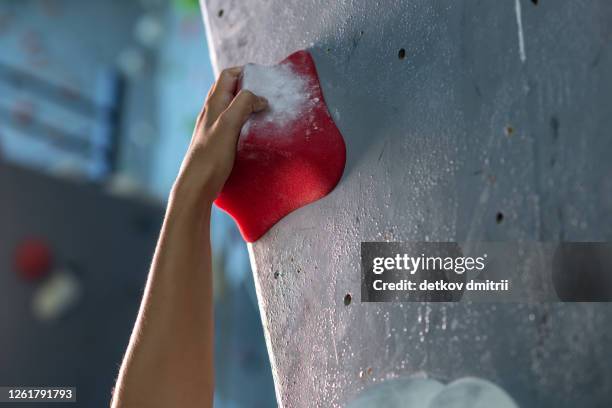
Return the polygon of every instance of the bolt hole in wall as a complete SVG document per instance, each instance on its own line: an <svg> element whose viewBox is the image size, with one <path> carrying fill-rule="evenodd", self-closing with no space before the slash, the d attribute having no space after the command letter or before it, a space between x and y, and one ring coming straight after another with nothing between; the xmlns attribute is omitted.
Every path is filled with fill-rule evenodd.
<svg viewBox="0 0 612 408"><path fill-rule="evenodd" d="M496 216L496 220L497 224L501 224L503 222L504 218L504 216L502 212L497 212Z"/></svg>
<svg viewBox="0 0 612 408"><path fill-rule="evenodd" d="M219 18L223 17L224 13L224 10L223 9L219 9L218 12L218 16Z"/></svg>
<svg viewBox="0 0 612 408"><path fill-rule="evenodd" d="M402 60L406 58L406 50L403 48L401 48L398 52L398 57L401 61Z"/></svg>
<svg viewBox="0 0 612 408"><path fill-rule="evenodd" d="M371 374L372 369L371 368L367 368L359 371L358 376L360 379L364 379L365 378L370 374Z"/></svg>
<svg viewBox="0 0 612 408"><path fill-rule="evenodd" d="M352 300L352 295L349 293L347 293L344 298L344 305L347 306L351 304Z"/></svg>

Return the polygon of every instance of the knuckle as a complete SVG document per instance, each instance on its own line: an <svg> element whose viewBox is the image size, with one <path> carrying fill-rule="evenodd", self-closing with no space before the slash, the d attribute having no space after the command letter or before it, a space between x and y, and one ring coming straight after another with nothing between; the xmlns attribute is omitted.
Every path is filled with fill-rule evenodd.
<svg viewBox="0 0 612 408"><path fill-rule="evenodd" d="M222 70L221 71L219 75L219 79L223 78L234 77L236 76L238 67L229 67Z"/></svg>
<svg viewBox="0 0 612 408"><path fill-rule="evenodd" d="M219 76L220 78L230 76L231 74L231 68L226 68L221 71Z"/></svg>
<svg viewBox="0 0 612 408"><path fill-rule="evenodd" d="M241 89L238 94L237 97L247 100L252 99L255 97L255 94L249 90L245 89Z"/></svg>

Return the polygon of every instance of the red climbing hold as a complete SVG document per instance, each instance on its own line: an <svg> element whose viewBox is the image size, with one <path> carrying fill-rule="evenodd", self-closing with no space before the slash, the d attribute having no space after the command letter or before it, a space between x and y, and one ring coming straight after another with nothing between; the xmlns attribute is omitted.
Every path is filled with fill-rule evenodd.
<svg viewBox="0 0 612 408"><path fill-rule="evenodd" d="M240 86L268 99L269 107L266 112L254 114L244 126L239 140L236 160L230 176L215 203L235 219L245 240L251 242L257 240L282 218L291 212L323 197L332 191L342 176L346 159L345 143L325 104L314 62L310 54L303 50L294 53L276 65L267 67L255 65L245 65Z"/></svg>

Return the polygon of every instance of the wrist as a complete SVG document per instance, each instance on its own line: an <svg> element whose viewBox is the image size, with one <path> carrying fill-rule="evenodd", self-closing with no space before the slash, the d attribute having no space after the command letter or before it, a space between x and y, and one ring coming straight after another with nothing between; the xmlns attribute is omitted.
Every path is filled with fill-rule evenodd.
<svg viewBox="0 0 612 408"><path fill-rule="evenodd" d="M217 192L212 190L211 185L211 181L213 173L213 169L204 162L199 160L195 160L190 160L186 161L181 169L177 178L172 188L171 194L171 198L176 198L183 202L193 203L200 205L211 206L216 197Z"/></svg>
<svg viewBox="0 0 612 408"><path fill-rule="evenodd" d="M186 180L179 177L174 184L170 193L170 202L189 206L208 207L212 207L215 197L206 190L205 183L200 183L190 180Z"/></svg>
<svg viewBox="0 0 612 408"><path fill-rule="evenodd" d="M186 228L199 228L210 223L212 208L212 200L204 198L198 190L176 183L170 194L166 212L166 218L165 223L170 226L182 226Z"/></svg>

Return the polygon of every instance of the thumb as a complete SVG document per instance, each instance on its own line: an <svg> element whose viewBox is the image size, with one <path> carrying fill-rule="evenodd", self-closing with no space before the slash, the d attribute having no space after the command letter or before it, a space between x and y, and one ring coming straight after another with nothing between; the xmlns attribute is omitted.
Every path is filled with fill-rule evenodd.
<svg viewBox="0 0 612 408"><path fill-rule="evenodd" d="M268 104L266 99L258 96L247 90L243 89L236 95L230 104L220 116L219 121L221 126L233 132L239 133L242 127L252 113L259 112L267 108Z"/></svg>

